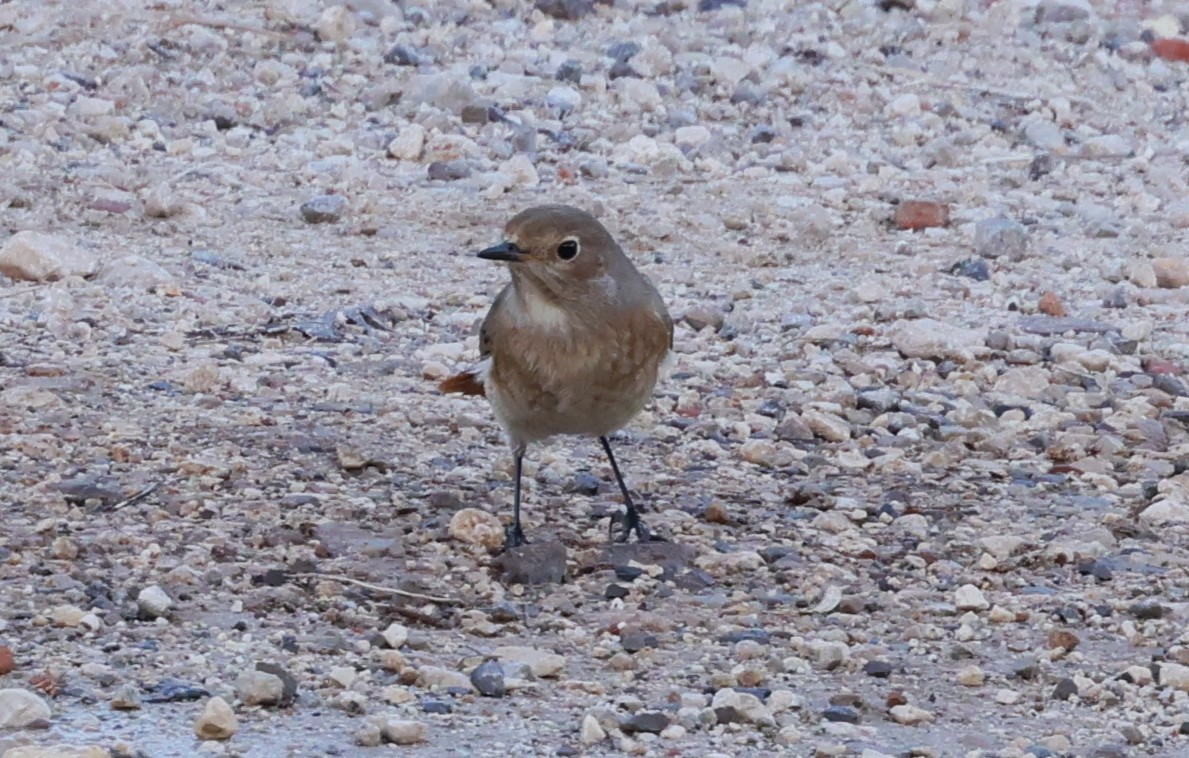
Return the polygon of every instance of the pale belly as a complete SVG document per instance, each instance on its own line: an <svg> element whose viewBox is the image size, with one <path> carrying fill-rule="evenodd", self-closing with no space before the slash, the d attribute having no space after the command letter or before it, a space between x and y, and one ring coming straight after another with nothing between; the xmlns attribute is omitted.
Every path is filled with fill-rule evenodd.
<svg viewBox="0 0 1189 758"><path fill-rule="evenodd" d="M521 445L558 435L604 436L627 425L651 399L664 355L638 355L616 351L605 356L581 355L554 355L552 361L541 355L522 355L493 361L486 383L486 392L497 418L509 434L514 445Z"/></svg>

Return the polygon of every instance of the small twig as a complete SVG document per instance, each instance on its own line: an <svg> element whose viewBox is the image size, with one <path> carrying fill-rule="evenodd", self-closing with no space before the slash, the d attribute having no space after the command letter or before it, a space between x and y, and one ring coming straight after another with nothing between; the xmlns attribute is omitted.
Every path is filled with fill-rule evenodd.
<svg viewBox="0 0 1189 758"><path fill-rule="evenodd" d="M110 510L117 510L136 503L146 498L158 489L164 482L156 482L143 489L129 497L113 505Z"/></svg>
<svg viewBox="0 0 1189 758"><path fill-rule="evenodd" d="M2 293L0 293L0 299L6 299L4 298L15 297L24 294L31 293L36 291L36 287L27 287L29 288L20 289L13 291Z"/></svg>
<svg viewBox="0 0 1189 758"><path fill-rule="evenodd" d="M366 582L346 576L312 572L314 573L295 573L290 575L299 578L322 579L344 582L373 591L441 604L454 605L460 605L462 601L454 598L435 596L387 587ZM418 614L420 620L424 614Z"/></svg>
<svg viewBox="0 0 1189 758"><path fill-rule="evenodd" d="M202 26L214 29L238 31L262 35L282 39L287 36L283 33L247 24L224 20L182 15L174 18L170 22L172 29L187 25L193 25Z"/></svg>

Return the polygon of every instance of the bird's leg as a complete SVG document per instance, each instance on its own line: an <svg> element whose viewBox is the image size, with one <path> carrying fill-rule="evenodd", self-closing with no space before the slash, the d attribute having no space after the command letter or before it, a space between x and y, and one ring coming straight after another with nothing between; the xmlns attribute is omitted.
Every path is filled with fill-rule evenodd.
<svg viewBox="0 0 1189 758"><path fill-rule="evenodd" d="M639 542L655 541L659 539L652 536L643 521L638 510L633 501L617 464L607 437L600 435L599 440L609 460L612 469L622 493L626 508L626 513L622 514L617 513L612 516L610 527L612 541L625 543L634 531ZM619 535L615 533L616 524L620 525Z"/></svg>
<svg viewBox="0 0 1189 758"><path fill-rule="evenodd" d="M515 469L514 478L514 523L506 529L506 536L504 546L504 551L528 544L521 525L520 513L521 507L521 493L522 461L525 451L525 447L521 445L515 448L514 453Z"/></svg>

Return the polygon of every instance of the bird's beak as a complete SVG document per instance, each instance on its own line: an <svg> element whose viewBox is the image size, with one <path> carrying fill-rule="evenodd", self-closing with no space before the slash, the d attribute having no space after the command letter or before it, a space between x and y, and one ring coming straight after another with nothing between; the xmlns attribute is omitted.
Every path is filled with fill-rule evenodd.
<svg viewBox="0 0 1189 758"><path fill-rule="evenodd" d="M517 245L511 242L504 242L483 250L477 254L477 257L488 260L512 262L519 262L524 260L524 253L519 249Z"/></svg>

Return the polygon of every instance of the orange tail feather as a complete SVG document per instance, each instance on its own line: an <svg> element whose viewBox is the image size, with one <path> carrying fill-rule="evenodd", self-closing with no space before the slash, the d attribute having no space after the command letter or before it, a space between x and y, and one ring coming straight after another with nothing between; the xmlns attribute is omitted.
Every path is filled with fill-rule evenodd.
<svg viewBox="0 0 1189 758"><path fill-rule="evenodd" d="M476 396L485 396L484 384L472 372L463 372L446 379L439 384L439 389L444 393L455 393Z"/></svg>

